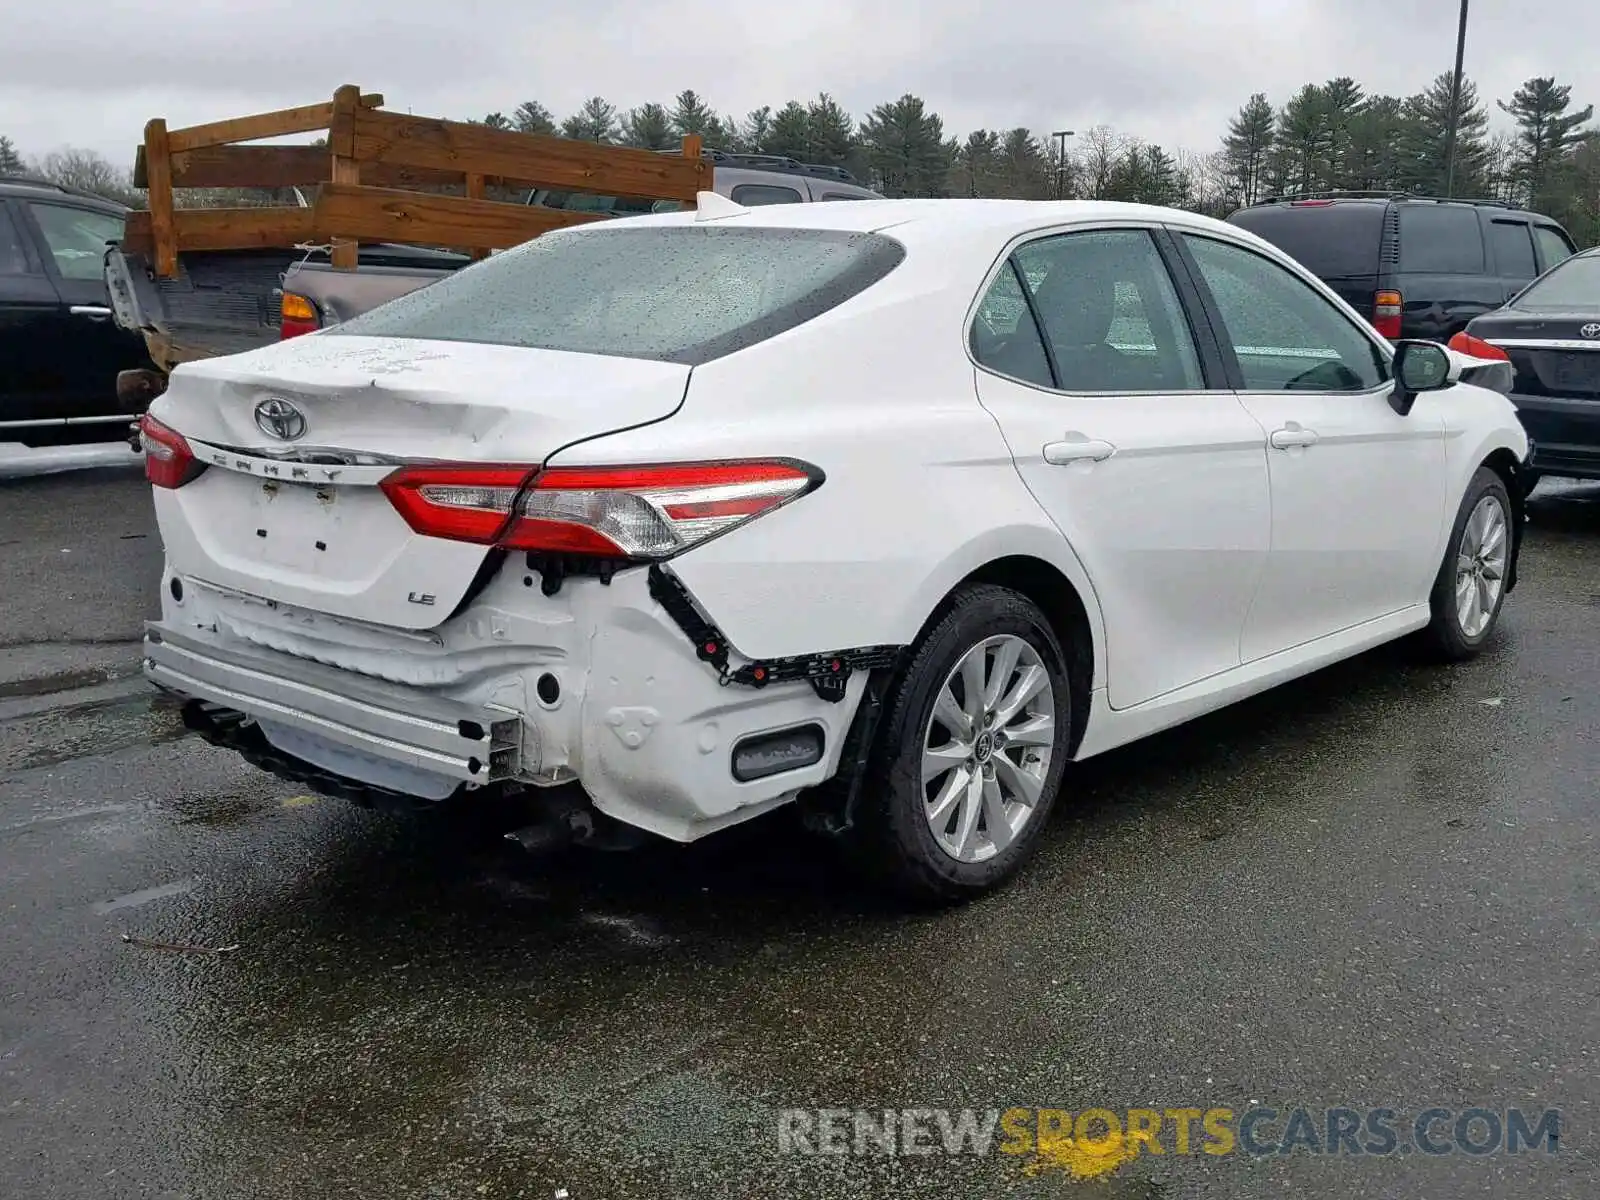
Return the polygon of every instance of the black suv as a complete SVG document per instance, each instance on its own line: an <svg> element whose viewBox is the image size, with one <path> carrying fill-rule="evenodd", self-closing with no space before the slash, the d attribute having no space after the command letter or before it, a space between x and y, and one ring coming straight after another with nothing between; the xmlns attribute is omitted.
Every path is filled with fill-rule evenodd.
<svg viewBox="0 0 1600 1200"><path fill-rule="evenodd" d="M1321 278L1387 337L1446 341L1481 314L1500 307L1535 277L1574 253L1574 244L1564 229L1552 219L1495 201L1438 199L1391 193L1330 193L1283 199L1273 199L1236 211L1226 220L1273 243Z"/></svg>
<svg viewBox="0 0 1600 1200"><path fill-rule="evenodd" d="M0 177L0 364L0 441L36 445L124 440L137 413L118 411L117 376L121 370L150 366L143 337L120 329L113 319L102 271L107 242L121 240L127 208L103 198L40 180Z"/></svg>

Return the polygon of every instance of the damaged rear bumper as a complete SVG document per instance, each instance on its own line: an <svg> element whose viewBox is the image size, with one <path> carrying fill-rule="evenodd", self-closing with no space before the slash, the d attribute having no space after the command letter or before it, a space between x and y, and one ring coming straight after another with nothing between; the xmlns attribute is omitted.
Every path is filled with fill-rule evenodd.
<svg viewBox="0 0 1600 1200"><path fill-rule="evenodd" d="M471 705L258 649L211 643L151 621L146 632L144 672L147 679L165 690L227 710L245 713L278 735L272 740L330 770L361 770L381 786L404 792L406 782L434 778L475 787L513 779L520 773L523 729L519 714L506 709ZM316 753L317 746L338 746L349 762L325 761L340 756Z"/></svg>

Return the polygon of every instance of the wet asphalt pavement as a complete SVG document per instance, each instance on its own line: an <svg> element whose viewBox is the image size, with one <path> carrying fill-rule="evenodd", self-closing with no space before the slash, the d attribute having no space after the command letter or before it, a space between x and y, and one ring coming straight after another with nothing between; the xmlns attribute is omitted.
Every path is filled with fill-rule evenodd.
<svg viewBox="0 0 1600 1200"><path fill-rule="evenodd" d="M1491 651L1467 667L1437 670L1386 649L1080 768L1035 863L1013 887L956 913L906 914L867 894L782 815L699 846L529 862L487 828L461 817L400 820L309 797L187 736L137 679L139 623L153 607L160 552L142 479L105 472L0 484L0 1194L36 1200L539 1197L961 1197L1595 1197L1600 1182L1600 485L1536 497L1523 577ZM1246 1107L1560 1108L1560 1153L1380 1157L1149 1155L1090 1180L1019 1156L830 1157L779 1153L776 1111L787 1108ZM150 943L232 950L222 955L155 948Z"/></svg>

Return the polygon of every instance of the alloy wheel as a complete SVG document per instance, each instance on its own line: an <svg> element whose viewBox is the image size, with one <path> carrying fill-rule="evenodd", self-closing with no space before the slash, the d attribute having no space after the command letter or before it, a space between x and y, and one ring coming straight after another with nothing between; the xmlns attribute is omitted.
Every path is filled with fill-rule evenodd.
<svg viewBox="0 0 1600 1200"><path fill-rule="evenodd" d="M1493 618L1503 589L1509 549L1508 524L1504 507L1497 495L1487 494L1479 500L1465 524L1458 549L1455 593L1458 619L1462 634L1470 640L1483 636Z"/></svg>
<svg viewBox="0 0 1600 1200"><path fill-rule="evenodd" d="M922 771L926 816L935 840L946 853L960 862L980 862L991 858L1013 843L1035 813L1050 766L1055 738L1055 704L1050 675L1038 651L1022 637L1010 634L987 638L963 653L940 687L924 737Z"/></svg>

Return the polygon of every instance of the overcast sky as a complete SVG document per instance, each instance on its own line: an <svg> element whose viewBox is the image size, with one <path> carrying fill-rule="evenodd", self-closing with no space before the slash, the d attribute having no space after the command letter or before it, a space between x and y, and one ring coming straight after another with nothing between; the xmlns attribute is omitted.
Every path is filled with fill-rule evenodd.
<svg viewBox="0 0 1600 1200"><path fill-rule="evenodd" d="M1371 91L1412 92L1452 66L1457 9L1452 0L1040 0L1027 5L976 4L966 0L805 0L801 3L712 0L474 0L323 0L308 5L210 0L91 1L87 4L16 3L0 25L0 128L26 156L69 145L95 149L126 167L147 118L163 115L172 127L320 100L342 81L385 94L387 107L433 116L473 117L535 98L563 117L595 93L624 108L694 88L725 114L831 91L858 119L876 104L913 91L944 117L948 133L1026 125L1040 132L1102 124L1170 147L1213 150L1231 114L1257 89L1279 104L1302 82L1348 73ZM1473 0L1465 69L1492 105L1532 74L1551 74L1572 85L1577 103L1600 101L1600 4Z"/></svg>

